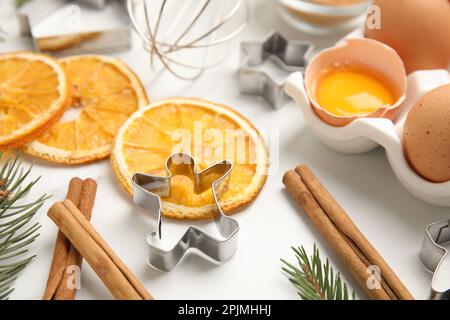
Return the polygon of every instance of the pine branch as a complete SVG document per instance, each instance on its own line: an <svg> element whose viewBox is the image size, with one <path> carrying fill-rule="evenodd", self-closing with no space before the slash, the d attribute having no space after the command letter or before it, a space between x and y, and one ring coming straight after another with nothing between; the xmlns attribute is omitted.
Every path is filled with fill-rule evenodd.
<svg viewBox="0 0 450 320"><path fill-rule="evenodd" d="M323 264L321 260L319 250L314 243L313 254L309 258L303 246L296 248L292 247L296 256L298 267L282 259L280 260L283 264L282 268L291 283L297 288L299 296L304 300L350 300L347 284L343 282L339 273L335 274L328 260ZM355 293L353 290L351 299L355 300Z"/></svg>
<svg viewBox="0 0 450 320"><path fill-rule="evenodd" d="M23 5L30 0L15 0L15 4L17 8L21 7Z"/></svg>
<svg viewBox="0 0 450 320"><path fill-rule="evenodd" d="M41 226L37 223L30 223L35 215L49 197L44 195L34 201L23 203L24 198L38 181L39 178L30 182L26 182L31 172L31 167L25 172L17 156L8 158L0 168L0 300L7 299L14 289L11 287L20 272L25 269L36 256L28 256L29 247L39 236L38 231ZM0 163L4 156L0 152Z"/></svg>

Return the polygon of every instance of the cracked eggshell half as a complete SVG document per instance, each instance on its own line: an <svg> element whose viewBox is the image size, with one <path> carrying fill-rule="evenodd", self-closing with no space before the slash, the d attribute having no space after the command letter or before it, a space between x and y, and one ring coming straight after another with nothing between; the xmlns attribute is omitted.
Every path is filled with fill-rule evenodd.
<svg viewBox="0 0 450 320"><path fill-rule="evenodd" d="M398 54L390 47L380 42L369 39L346 39L339 43L335 46L324 50L315 56L310 62L305 72L305 89L312 108L321 120L330 125L339 127L344 126L359 118L386 118L395 120L397 114L398 108L406 98L406 90L407 78L404 65ZM321 107L316 98L315 93L315 87L320 76L332 69L338 67L342 67L359 70L383 82L391 91L395 99L395 103L391 105L381 107L371 113L363 115L357 115L341 116L333 114Z"/></svg>

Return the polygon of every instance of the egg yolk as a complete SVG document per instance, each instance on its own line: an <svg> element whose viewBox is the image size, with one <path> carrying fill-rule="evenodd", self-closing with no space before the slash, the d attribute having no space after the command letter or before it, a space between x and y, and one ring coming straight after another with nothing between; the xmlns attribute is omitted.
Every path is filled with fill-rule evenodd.
<svg viewBox="0 0 450 320"><path fill-rule="evenodd" d="M332 114L339 116L347 116L356 115L363 116L371 113L378 109L387 105L392 105L395 101L391 91L382 83L373 77L357 71L347 70L338 70L327 73L321 80L316 87L316 99L320 106Z"/></svg>

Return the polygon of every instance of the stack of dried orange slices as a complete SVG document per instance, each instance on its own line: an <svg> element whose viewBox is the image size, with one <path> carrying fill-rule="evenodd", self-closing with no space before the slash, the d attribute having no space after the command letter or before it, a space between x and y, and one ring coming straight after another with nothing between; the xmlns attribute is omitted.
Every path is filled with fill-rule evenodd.
<svg viewBox="0 0 450 320"><path fill-rule="evenodd" d="M184 152L193 155L196 160L198 172L224 159L229 160L233 162L229 188L221 197L220 204L225 213L234 212L253 201L259 193L266 180L269 163L266 145L256 128L245 118L229 107L202 100L187 98L170 98L170 99L158 101L134 113L119 130L112 152L111 159L114 170L125 189L131 194L131 180L133 173L137 172L158 175L165 175L165 162L170 155L177 152ZM168 217L179 219L206 219L212 217L213 196L210 190L195 195L193 181L185 176L174 176L171 181L171 196L162 200L163 214Z"/></svg>
<svg viewBox="0 0 450 320"><path fill-rule="evenodd" d="M56 163L75 164L89 162L109 156L112 143L119 128L131 114L148 103L146 92L137 76L123 63L115 59L97 55L76 56L57 61L45 55L26 52L17 52L0 55L0 149L7 149L15 147L22 147L23 151L31 155Z"/></svg>
<svg viewBox="0 0 450 320"><path fill-rule="evenodd" d="M111 145L119 128L132 113L148 104L148 99L145 91L138 77L123 63L115 59L96 55L84 55L62 59L60 62L66 73L72 89L70 108L56 124L36 140L24 146L23 150L28 154L57 163L72 164L84 163L107 157L110 153Z"/></svg>

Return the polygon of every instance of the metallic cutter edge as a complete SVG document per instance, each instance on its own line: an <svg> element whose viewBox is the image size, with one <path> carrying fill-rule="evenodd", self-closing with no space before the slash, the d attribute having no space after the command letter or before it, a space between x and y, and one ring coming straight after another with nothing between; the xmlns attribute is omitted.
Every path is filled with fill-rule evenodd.
<svg viewBox="0 0 450 320"><path fill-rule="evenodd" d="M284 91L284 81L280 84L264 71L256 69L255 67L262 64L266 59L270 59L279 67L283 70L289 72L302 71L305 69L307 56L312 52L314 46L310 42L299 40L289 40L277 31L271 31L262 41L246 42L241 42L241 59L239 71L239 77L241 93L263 96L266 101L276 109L280 108L288 99Z"/></svg>
<svg viewBox="0 0 450 320"><path fill-rule="evenodd" d="M432 290L431 298L435 300L450 300L450 288L442 292L436 288L437 276L436 276L439 272L440 267L443 263L449 251L440 244L442 244L450 242L450 219L446 219L441 221L429 224L426 228L425 236L420 251L420 258L427 270L434 274L431 286Z"/></svg>
<svg viewBox="0 0 450 320"><path fill-rule="evenodd" d="M94 33L98 35L93 40L83 41L73 47L64 48L54 51L50 51L42 50L39 42L42 38L36 37L33 32L33 25L40 22L53 13L68 4L70 0L54 0L45 6L38 6L31 2L25 5L24 8L19 9L17 16L20 25L22 36L29 37L35 51L51 54L68 55L72 55L88 53L110 53L129 50L132 44L132 38L130 24L106 30L93 30L89 32L76 32L60 35L50 37L52 38L64 37L71 36L81 36ZM76 0L95 9L103 9L106 5L106 0ZM127 15L124 0L118 0L117 8L120 8Z"/></svg>
<svg viewBox="0 0 450 320"><path fill-rule="evenodd" d="M183 153L178 153L170 156L166 162L167 177L156 176L139 173L132 176L133 196L136 204L149 212L157 215L157 230L148 235L147 242L150 248L148 262L152 267L164 271L169 271L175 268L185 255L192 249L196 249L217 263L225 262L233 256L237 248L237 239L239 228L238 222L234 219L225 215L220 207L219 200L221 194L227 190L233 163L224 160L200 172L195 171L195 160L190 155ZM201 193L211 188L214 200L213 208L215 222L220 233L224 239L218 239L213 237L194 226L189 226L185 233L172 249L168 250L161 249L156 245L157 239L161 239L162 211L161 196L170 196L171 178L177 175L188 175L192 177L194 182L194 193Z"/></svg>

